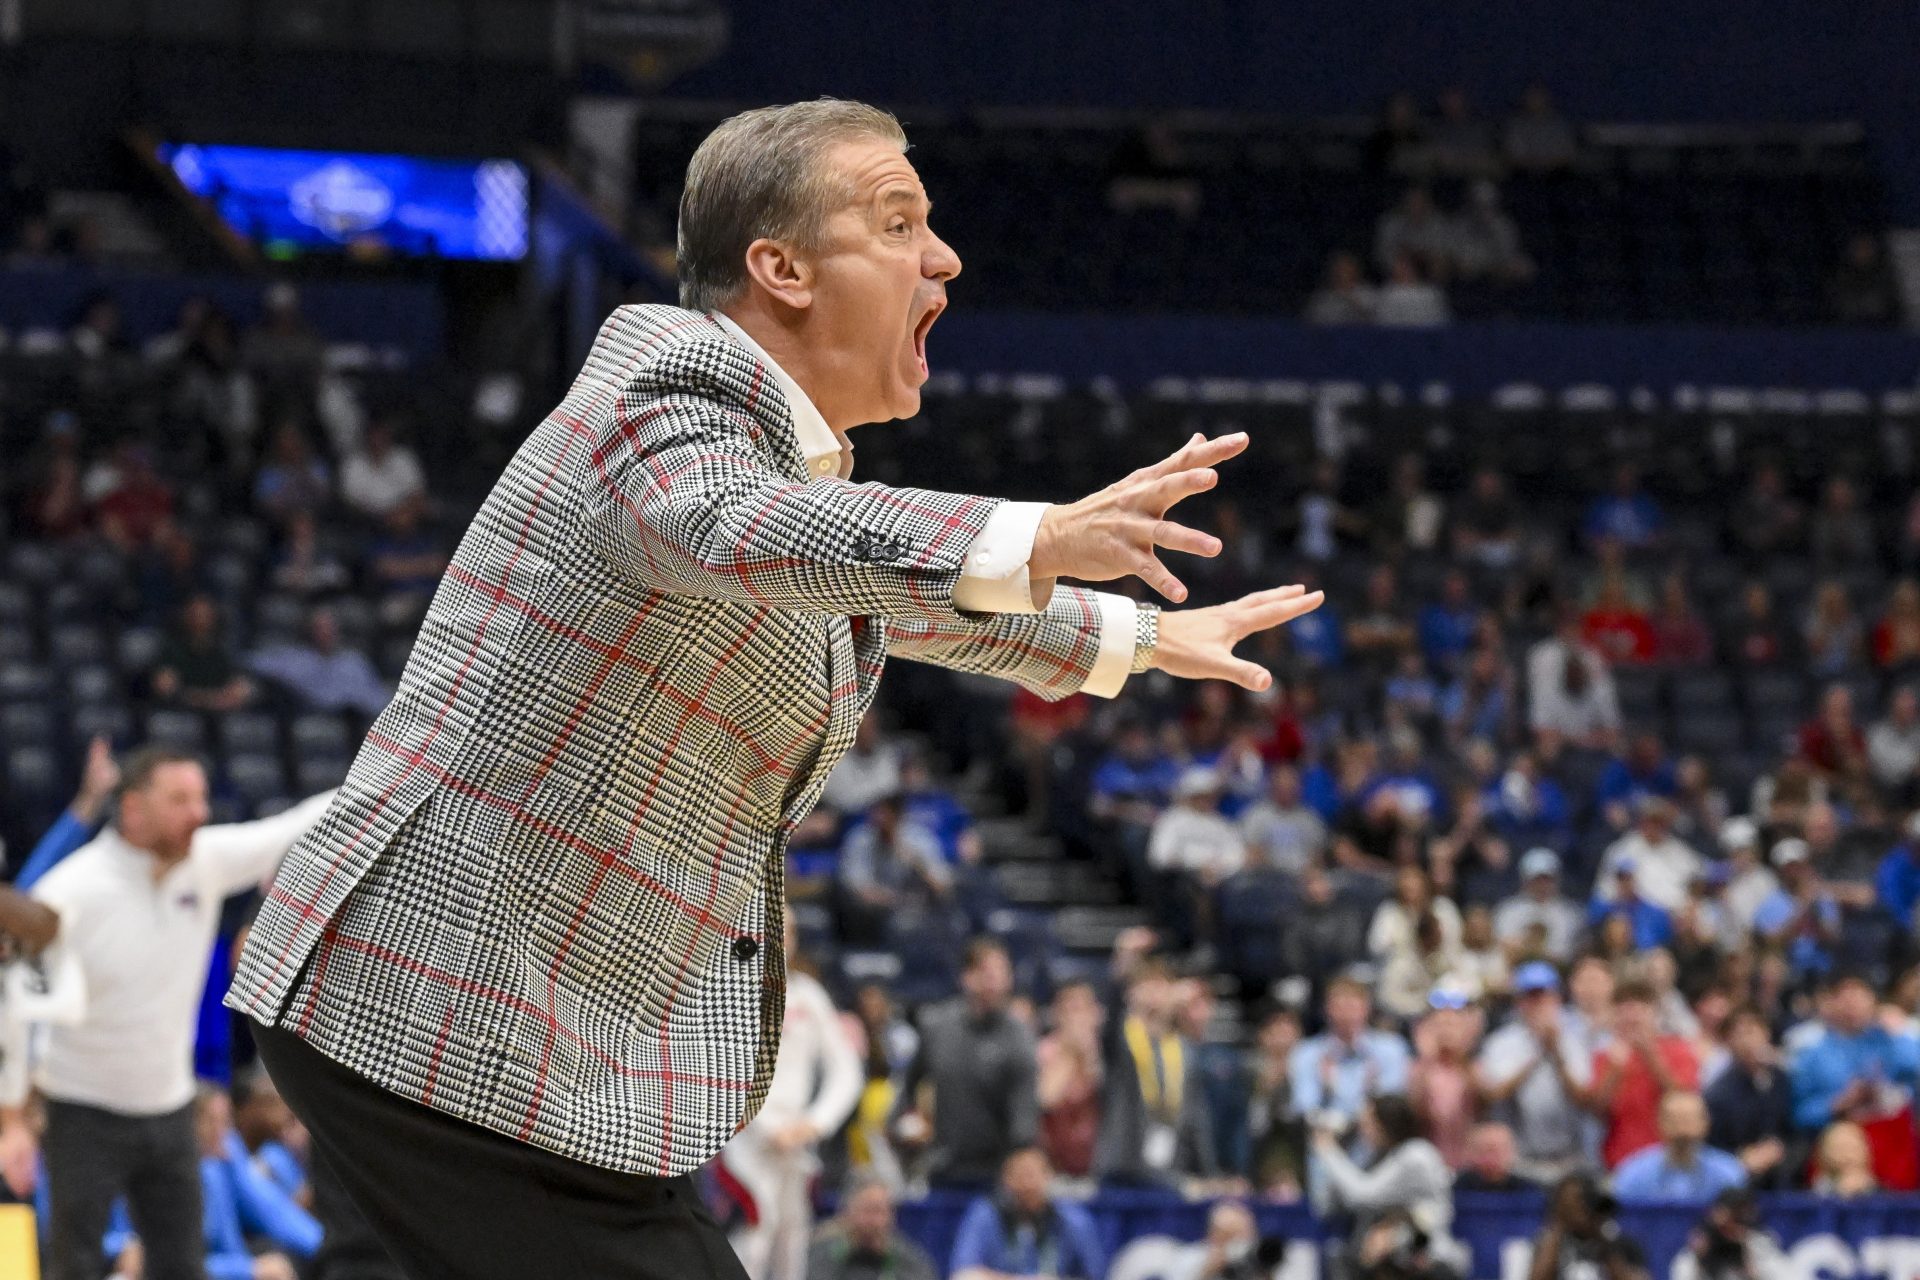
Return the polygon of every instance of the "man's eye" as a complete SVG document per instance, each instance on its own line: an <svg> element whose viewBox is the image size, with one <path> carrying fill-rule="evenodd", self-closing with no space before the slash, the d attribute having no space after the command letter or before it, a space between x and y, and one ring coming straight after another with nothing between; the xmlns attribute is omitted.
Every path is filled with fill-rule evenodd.
<svg viewBox="0 0 1920 1280"><path fill-rule="evenodd" d="M908 228L908 224L903 220L898 220L888 227L889 233L904 233Z"/></svg>

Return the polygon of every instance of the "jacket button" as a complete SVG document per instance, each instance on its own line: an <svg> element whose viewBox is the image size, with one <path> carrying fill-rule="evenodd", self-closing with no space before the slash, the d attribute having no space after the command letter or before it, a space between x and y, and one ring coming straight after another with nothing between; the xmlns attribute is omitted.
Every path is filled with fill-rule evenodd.
<svg viewBox="0 0 1920 1280"><path fill-rule="evenodd" d="M759 951L759 944L754 938L744 936L735 940L732 946L732 953L736 960L743 962L750 961L756 957Z"/></svg>

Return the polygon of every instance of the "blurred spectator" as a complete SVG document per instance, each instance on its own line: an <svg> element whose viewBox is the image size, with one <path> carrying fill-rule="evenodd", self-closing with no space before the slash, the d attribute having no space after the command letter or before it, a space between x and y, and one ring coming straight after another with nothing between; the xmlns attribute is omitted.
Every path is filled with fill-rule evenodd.
<svg viewBox="0 0 1920 1280"><path fill-rule="evenodd" d="M302 413L311 408L325 353L321 339L314 333L301 311L298 293L292 285L281 282L268 287L263 297L264 315L261 324L247 332L241 347L241 361L258 381L270 420L287 412Z"/></svg>
<svg viewBox="0 0 1920 1280"><path fill-rule="evenodd" d="M1472 184L1466 206L1450 221L1450 257L1460 279L1483 280L1500 287L1526 284L1535 275L1535 266L1522 247L1519 227L1502 206L1499 186L1484 177Z"/></svg>
<svg viewBox="0 0 1920 1280"><path fill-rule="evenodd" d="M1608 750L1616 740L1623 724L1614 683L1604 657L1583 640L1579 614L1567 608L1554 636L1533 646L1526 661L1530 703L1529 722L1545 752L1555 753L1562 743L1593 750Z"/></svg>
<svg viewBox="0 0 1920 1280"><path fill-rule="evenodd" d="M1650 799L1673 800L1677 790L1676 772L1657 734L1642 731L1633 735L1624 754L1610 761L1598 779L1594 797L1608 825L1615 831L1624 831L1642 811L1645 801Z"/></svg>
<svg viewBox="0 0 1920 1280"><path fill-rule="evenodd" d="M1323 281L1310 298L1303 318L1311 325L1340 326L1371 324L1375 319L1376 289L1367 281L1360 259L1352 252L1338 251L1329 256Z"/></svg>
<svg viewBox="0 0 1920 1280"><path fill-rule="evenodd" d="M1775 615L1771 591L1763 583L1753 582L1743 588L1739 609L1722 649L1735 665L1745 667L1767 667L1786 662L1793 654L1789 633Z"/></svg>
<svg viewBox="0 0 1920 1280"><path fill-rule="evenodd" d="M884 718L876 713L862 717L853 744L829 776L820 801L838 814L851 816L861 813L880 800L899 793L902 783L900 746L886 737Z"/></svg>
<svg viewBox="0 0 1920 1280"><path fill-rule="evenodd" d="M1538 1185L1516 1172L1517 1154L1514 1135L1506 1125L1496 1122L1483 1122L1474 1125L1467 1137L1464 1166L1454 1175L1454 1193L1509 1193L1535 1190Z"/></svg>
<svg viewBox="0 0 1920 1280"><path fill-rule="evenodd" d="M1714 640L1711 630L1690 599L1685 576L1676 570L1666 575L1661 582L1659 606L1651 620L1654 658L1664 665L1692 667L1703 666L1714 660Z"/></svg>
<svg viewBox="0 0 1920 1280"><path fill-rule="evenodd" d="M313 1258L321 1242L322 1228L315 1218L272 1178L255 1166L251 1154L233 1125L231 1105L227 1094L205 1086L200 1120L203 1187L216 1180L221 1186L209 1188L209 1204L223 1198L229 1200L247 1238L263 1241L292 1258L304 1261Z"/></svg>
<svg viewBox="0 0 1920 1280"><path fill-rule="evenodd" d="M1437 668L1446 669L1460 662L1472 647L1479 615L1471 596L1471 588L1466 572L1457 568L1449 571L1443 580L1440 599L1427 606L1420 614L1418 636L1421 655Z"/></svg>
<svg viewBox="0 0 1920 1280"><path fill-rule="evenodd" d="M1864 627L1850 605L1844 584L1829 580L1818 586L1804 629L1804 646L1809 672L1817 677L1826 678L1840 675L1856 667L1863 654Z"/></svg>
<svg viewBox="0 0 1920 1280"><path fill-rule="evenodd" d="M237 471L249 461L251 439L257 413L257 397L254 383L242 366L239 346L229 316L203 296L192 296L182 303L174 329L149 341L144 354L151 363L170 368L173 381L169 397L172 410L182 417L203 419L214 428L228 452L229 469Z"/></svg>
<svg viewBox="0 0 1920 1280"><path fill-rule="evenodd" d="M1163 1269L1165 1280L1265 1280L1271 1270L1260 1257L1260 1238L1253 1214L1244 1203L1234 1200L1221 1200L1208 1211L1206 1234L1200 1241L1181 1250L1180 1256L1169 1261Z"/></svg>
<svg viewBox="0 0 1920 1280"><path fill-rule="evenodd" d="M1157 816L1149 838L1148 864L1161 873L1173 875L1208 892L1245 865L1246 851L1240 832L1219 813L1224 781L1216 770L1194 766L1182 774L1174 790L1174 804Z"/></svg>
<svg viewBox="0 0 1920 1280"><path fill-rule="evenodd" d="M1429 161L1438 172L1452 175L1472 176L1486 173L1498 167L1498 157L1494 127L1475 112L1465 89L1455 85L1443 91L1438 98L1438 116L1429 127L1427 149Z"/></svg>
<svg viewBox="0 0 1920 1280"><path fill-rule="evenodd" d="M393 693L363 652L342 646L338 620L331 610L322 608L310 615L308 643L279 645L258 651L247 663L252 673L283 687L307 707L318 710L352 710L371 720L383 710Z"/></svg>
<svg viewBox="0 0 1920 1280"><path fill-rule="evenodd" d="M1621 896L1609 881L1618 879L1624 867L1640 897L1668 913L1677 910L1686 903L1689 883L1703 870L1703 861L1699 853L1673 833L1676 810L1670 801L1657 794L1645 794L1634 803L1635 821L1633 828L1609 846L1601 861L1596 895L1613 900Z"/></svg>
<svg viewBox="0 0 1920 1280"><path fill-rule="evenodd" d="M1042 1151L1029 1147L1014 1151L1005 1160L997 1193L975 1200L961 1221L949 1265L954 1280L1104 1280L1107 1261L1094 1221L1084 1208L1070 1201L1049 1196L1052 1172Z"/></svg>
<svg viewBox="0 0 1920 1280"><path fill-rule="evenodd" d="M1547 85L1537 82L1527 87L1517 111L1506 120L1502 146L1507 160L1516 169L1544 172L1568 168L1578 156L1578 140L1574 128L1556 109Z"/></svg>
<svg viewBox="0 0 1920 1280"><path fill-rule="evenodd" d="M1865 1131L1859 1124L1842 1120L1829 1125L1821 1135L1817 1145L1816 1172L1810 1188L1815 1194L1840 1199L1850 1199L1877 1193L1881 1187L1873 1172L1872 1155Z"/></svg>
<svg viewBox="0 0 1920 1280"><path fill-rule="evenodd" d="M1053 1166L1063 1174L1076 1178L1090 1175L1101 1124L1101 1095L1106 1076L1104 1045L1105 1010L1091 984L1073 981L1056 988L1051 1005L1051 1030L1037 1045L1037 1090L1041 1143Z"/></svg>
<svg viewBox="0 0 1920 1280"><path fill-rule="evenodd" d="M1903 833L1904 838L1887 853L1880 863L1876 876L1876 898L1879 906L1897 923L1909 929L1920 929L1920 920L1916 920L1916 906L1920 906L1920 812L1909 817Z"/></svg>
<svg viewBox="0 0 1920 1280"><path fill-rule="evenodd" d="M1714 784L1712 774L1704 758L1698 755L1687 755L1678 760L1674 770L1675 785L1674 802L1676 807L1675 832L1697 848L1711 848L1711 842L1728 816L1730 808L1726 793Z"/></svg>
<svg viewBox="0 0 1920 1280"><path fill-rule="evenodd" d="M1721 825L1718 842L1728 858L1729 876L1723 892L1723 903L1734 924L1744 934L1751 926L1758 909L1779 888L1778 881L1760 855L1761 843L1759 828L1751 819L1736 816Z"/></svg>
<svg viewBox="0 0 1920 1280"><path fill-rule="evenodd" d="M1588 923L1595 934L1595 948L1610 958L1622 958L1638 950L1665 945L1673 936L1671 915L1662 907L1644 897L1637 880L1638 865L1631 857L1623 857L1613 861L1610 878L1605 873L1596 885L1596 897L1589 906ZM1610 930L1619 927L1618 941Z"/></svg>
<svg viewBox="0 0 1920 1280"><path fill-rule="evenodd" d="M1412 1019L1427 1008L1428 994L1437 980L1455 968L1461 950L1461 923L1457 906L1449 899L1435 896L1428 873L1416 866L1401 866L1395 871L1393 897L1377 908L1368 933L1368 950L1380 968L1377 995L1381 1007L1398 1018Z"/></svg>
<svg viewBox="0 0 1920 1280"><path fill-rule="evenodd" d="M1195 1045L1174 1025L1178 989L1164 961L1150 956L1136 962L1123 977L1123 1006L1110 1020L1105 1056L1109 1066L1101 1104L1101 1126L1093 1164L1101 1181L1178 1186L1184 1179L1213 1177L1219 1169L1199 1071L1195 1069Z"/></svg>
<svg viewBox="0 0 1920 1280"><path fill-rule="evenodd" d="M1876 542L1872 521L1860 506L1858 492L1852 479L1845 475L1833 475L1824 483L1820 504L1813 514L1810 526L1810 548L1816 561L1829 567L1871 563L1876 556Z"/></svg>
<svg viewBox="0 0 1920 1280"><path fill-rule="evenodd" d="M235 1131L247 1151L251 1165L303 1209L311 1209L312 1194L304 1158L293 1149L305 1143L304 1131L265 1070L257 1065L236 1074L231 1094Z"/></svg>
<svg viewBox="0 0 1920 1280"><path fill-rule="evenodd" d="M1860 233L1849 241L1842 260L1828 281L1827 298L1831 317L1842 324L1885 325L1898 319L1900 311L1897 287L1879 236L1871 233Z"/></svg>
<svg viewBox="0 0 1920 1280"><path fill-rule="evenodd" d="M1920 1080L1920 1041L1908 1029L1892 1030L1878 1022L1877 994L1861 974L1841 971L1828 976L1819 1010L1820 1033L1796 1048L1790 1064L1795 1122L1801 1130L1814 1133L1841 1119L1861 1124L1872 1150L1874 1175L1889 1189L1908 1190L1920 1184L1920 1160L1914 1149L1913 1091Z"/></svg>
<svg viewBox="0 0 1920 1280"><path fill-rule="evenodd" d="M884 1182L870 1175L857 1176L843 1198L839 1215L819 1230L809 1252L805 1274L808 1280L937 1280L938 1270L920 1246L896 1229L894 1197Z"/></svg>
<svg viewBox="0 0 1920 1280"><path fill-rule="evenodd" d="M1675 1090L1663 1095L1658 1109L1659 1142L1621 1161L1614 1174L1615 1192L1623 1204L1677 1203L1703 1205L1727 1190L1746 1186L1748 1172L1736 1156L1705 1144L1710 1125L1706 1104L1698 1093Z"/></svg>
<svg viewBox="0 0 1920 1280"><path fill-rule="evenodd" d="M1482 1103L1510 1128L1517 1150L1519 1171L1531 1179L1546 1181L1579 1165L1585 1158L1585 1129L1578 1106L1591 1077L1591 1050L1568 1034L1557 974L1551 965L1537 960L1523 965L1514 974L1515 1017L1487 1039L1476 1060L1476 1084Z"/></svg>
<svg viewBox="0 0 1920 1280"><path fill-rule="evenodd" d="M1241 813L1239 825L1252 864L1296 877L1309 865L1324 857L1328 835L1326 823L1303 801L1299 771L1291 765L1278 765L1269 772L1267 796Z"/></svg>
<svg viewBox="0 0 1920 1280"><path fill-rule="evenodd" d="M1369 574L1361 606L1346 624L1346 648L1356 667L1376 677L1383 677L1397 666L1401 655L1414 649L1415 633L1400 604L1396 577L1391 567L1383 564L1375 566Z"/></svg>
<svg viewBox="0 0 1920 1280"><path fill-rule="evenodd" d="M1429 1012L1416 1023L1412 1035L1416 1055L1409 1071L1407 1097L1414 1110L1421 1132L1440 1152L1452 1170L1462 1167L1466 1159L1468 1134L1476 1118L1479 1105L1471 1069L1482 1015L1473 1005L1469 994L1450 978L1435 985L1428 1000Z"/></svg>
<svg viewBox="0 0 1920 1280"><path fill-rule="evenodd" d="M32 215L23 220L4 260L8 269L23 270L56 266L61 261L52 224L44 216Z"/></svg>
<svg viewBox="0 0 1920 1280"><path fill-rule="evenodd" d="M1343 504L1340 497L1341 473L1337 463L1323 459L1315 465L1309 485L1300 495L1295 522L1297 554L1316 562L1330 561L1338 553L1343 542L1351 541L1364 531L1364 521ZM1339 656L1337 646L1332 653L1314 653L1323 665L1338 666ZM1296 647L1303 643L1296 638Z"/></svg>
<svg viewBox="0 0 1920 1280"><path fill-rule="evenodd" d="M1445 293L1422 273L1421 267L1411 254L1400 252L1391 259L1385 281L1378 290L1374 318L1377 325L1384 327L1417 328L1440 327L1450 323L1453 317Z"/></svg>
<svg viewBox="0 0 1920 1280"><path fill-rule="evenodd" d="M121 551L132 552L147 546L172 518L176 501L172 487L155 472L151 448L131 439L123 439L116 445L110 456L87 471L81 484L100 532Z"/></svg>
<svg viewBox="0 0 1920 1280"><path fill-rule="evenodd" d="M1506 569L1517 560L1520 547L1519 510L1509 492L1505 478L1498 470L1483 466L1475 472L1467 495L1457 504L1453 532L1455 551L1489 570Z"/></svg>
<svg viewBox="0 0 1920 1280"><path fill-rule="evenodd" d="M1449 743L1457 745L1475 739L1506 744L1512 740L1515 706L1513 674L1499 650L1492 646L1482 646L1473 650L1465 662L1463 672L1440 693L1438 712Z"/></svg>
<svg viewBox="0 0 1920 1280"><path fill-rule="evenodd" d="M193 710L223 712L244 708L254 700L257 690L230 653L223 638L218 607L209 595L194 595L182 609L179 624L160 651L150 682L155 697Z"/></svg>
<svg viewBox="0 0 1920 1280"><path fill-rule="evenodd" d="M1518 862L1521 891L1500 904L1493 921L1496 935L1515 957L1562 962L1570 959L1586 915L1579 906L1560 892L1561 859L1553 850L1542 847L1529 850Z"/></svg>
<svg viewBox="0 0 1920 1280"><path fill-rule="evenodd" d="M1547 1221L1533 1243L1529 1280L1650 1280L1643 1247L1616 1221L1617 1204L1593 1174L1582 1171L1563 1175L1549 1192Z"/></svg>
<svg viewBox="0 0 1920 1280"><path fill-rule="evenodd" d="M1272 1200L1297 1201L1305 1185L1306 1135L1304 1120L1294 1098L1290 1072L1290 1058L1302 1039L1299 1012L1283 1006L1272 1009L1259 1022L1248 1066L1245 1140L1248 1152L1241 1165L1256 1192Z"/></svg>
<svg viewBox="0 0 1920 1280"><path fill-rule="evenodd" d="M1437 1149L1420 1134L1412 1105L1399 1093L1382 1093L1371 1098L1362 1109L1357 1123L1360 1149L1373 1154L1364 1170L1355 1162L1334 1130L1317 1124L1313 1134L1313 1150L1327 1181L1326 1208L1351 1214L1355 1220L1350 1246L1362 1268L1384 1260L1375 1229L1410 1225L1427 1243L1424 1250L1448 1266L1460 1265L1463 1252L1449 1234L1452 1222L1452 1174Z"/></svg>
<svg viewBox="0 0 1920 1280"><path fill-rule="evenodd" d="M1613 1042L1595 1054L1587 1104L1606 1124L1601 1153L1608 1168L1617 1169L1626 1158L1652 1145L1660 1139L1658 1119L1661 1099L1673 1092L1695 1093L1699 1084L1699 1060L1693 1047L1684 1037L1658 1032L1656 993L1644 983L1622 983L1613 995ZM1703 1137L1706 1125L1703 1112L1699 1128Z"/></svg>
<svg viewBox="0 0 1920 1280"><path fill-rule="evenodd" d="M943 854L950 863L969 866L978 864L983 856L982 842L972 815L948 788L935 780L923 750L908 749L901 752L900 775L900 794L903 818L931 833L939 840Z"/></svg>
<svg viewBox="0 0 1920 1280"><path fill-rule="evenodd" d="M179 526L169 523L158 528L152 542L136 557L134 571L140 620L158 625L166 625L176 618L191 599L208 591L210 584L196 544L190 535Z"/></svg>
<svg viewBox="0 0 1920 1280"><path fill-rule="evenodd" d="M1782 1188L1791 1184L1804 1154L1803 1143L1787 1144L1792 1137L1792 1102L1789 1081L1778 1059L1765 1015L1754 1006L1743 1006L1730 1013L1724 1030L1731 1060L1704 1092L1710 1119L1708 1139L1713 1147L1735 1154L1755 1187Z"/></svg>
<svg viewBox="0 0 1920 1280"><path fill-rule="evenodd" d="M413 626L424 612L449 561L439 537L423 523L423 503L417 500L402 503L387 514L383 527L368 549L368 577L370 586L379 593L381 618L391 627Z"/></svg>
<svg viewBox="0 0 1920 1280"><path fill-rule="evenodd" d="M1368 141L1367 156L1370 168L1377 172L1404 174L1423 170L1428 162L1426 147L1428 131L1417 101L1411 93L1401 92L1391 96L1385 104L1379 125Z"/></svg>
<svg viewBox="0 0 1920 1280"><path fill-rule="evenodd" d="M1594 499L1587 511L1581 529L1590 544L1612 541L1629 550L1643 549L1658 543L1665 531L1665 516L1658 502L1643 489L1638 467L1628 462L1615 466L1611 493Z"/></svg>
<svg viewBox="0 0 1920 1280"><path fill-rule="evenodd" d="M1302 913L1291 921L1279 940L1282 972L1303 976L1317 986L1325 986L1328 981L1365 957L1367 920L1351 903L1339 899L1329 874L1319 866L1310 866L1301 876Z"/></svg>
<svg viewBox="0 0 1920 1280"><path fill-rule="evenodd" d="M1856 720L1851 690L1845 684L1835 684L1826 689L1821 698L1817 717L1803 725L1798 734L1799 754L1826 777L1848 778L1862 776L1866 768L1866 737Z"/></svg>
<svg viewBox="0 0 1920 1280"><path fill-rule="evenodd" d="M31 477L21 508L24 531L49 539L68 539L84 532L91 516L91 503L84 490L80 457L80 432L78 418L68 410L57 410L48 414L42 427L41 442L27 468Z"/></svg>
<svg viewBox="0 0 1920 1280"><path fill-rule="evenodd" d="M1374 258L1380 270L1391 275L1401 258L1407 259L1417 277L1444 278L1449 262L1451 229L1445 216L1434 203L1431 192L1425 186L1413 186L1406 191L1398 205L1381 216L1376 226Z"/></svg>
<svg viewBox="0 0 1920 1280"><path fill-rule="evenodd" d="M325 462L314 456L308 439L295 422L282 423L274 433L270 456L257 473L253 491L255 505L276 522L284 524L295 514L318 515L330 498L331 476Z"/></svg>
<svg viewBox="0 0 1920 1280"><path fill-rule="evenodd" d="M1389 489L1371 509L1369 520L1376 546L1383 555L1405 550L1428 552L1438 549L1446 512L1445 500L1429 485L1422 455L1408 451L1395 458Z"/></svg>
<svg viewBox="0 0 1920 1280"><path fill-rule="evenodd" d="M418 459L411 449L396 442L393 423L386 419L377 419L369 425L360 449L349 455L341 467L340 491L343 501L355 512L373 521L384 520L403 507L424 501L426 494L425 474Z"/></svg>
<svg viewBox="0 0 1920 1280"><path fill-rule="evenodd" d="M302 597L317 597L341 591L351 583L351 576L345 566L321 544L315 519L310 512L296 511L289 516L284 529L282 546L271 572L271 581L275 590Z"/></svg>
<svg viewBox="0 0 1920 1280"><path fill-rule="evenodd" d="M1675 1257L1668 1280L1792 1280L1799 1272L1762 1224L1760 1211L1750 1192L1743 1188L1732 1188L1722 1192L1709 1207L1699 1227L1689 1237L1685 1248Z"/></svg>
<svg viewBox="0 0 1920 1280"><path fill-rule="evenodd" d="M883 939L891 922L921 918L948 899L955 887L955 873L942 854L937 838L916 824L903 821L898 794L883 796L868 811L867 820L850 830L839 853L838 876L843 897L842 912L843 930L853 940L871 943Z"/></svg>
<svg viewBox="0 0 1920 1280"><path fill-rule="evenodd" d="M1302 1042L1294 1052L1290 1066L1294 1099L1300 1113L1311 1118L1316 1112L1326 1112L1355 1122L1367 1098L1386 1093L1403 1093L1411 1061L1408 1045L1399 1035L1369 1027L1373 1000L1364 982L1343 976L1327 984L1325 1000L1325 1031Z"/></svg>
<svg viewBox="0 0 1920 1280"><path fill-rule="evenodd" d="M84 360L98 361L127 354L130 348L122 313L118 304L109 294L95 294L84 303L78 320L68 335L69 346Z"/></svg>
<svg viewBox="0 0 1920 1280"><path fill-rule="evenodd" d="M928 1175L936 1185L986 1187L1009 1155L1038 1141L1035 1041L1029 1029L1008 1011L1012 995L1012 969L1005 948L992 938L976 938L966 945L961 974L961 995L927 1010L921 1019L919 1048L903 1080L894 1127L903 1145L926 1148ZM1040 1181L1043 1186L1051 1170L1043 1170ZM1035 1149L1033 1153L1044 1166L1045 1157Z"/></svg>
<svg viewBox="0 0 1920 1280"><path fill-rule="evenodd" d="M1091 814L1097 819L1116 825L1122 845L1136 847L1143 862L1151 830L1181 775L1179 763L1158 748L1149 725L1138 719L1128 718L1117 731L1113 751L1095 771L1089 783Z"/></svg>
<svg viewBox="0 0 1920 1280"><path fill-rule="evenodd" d="M1892 590L1885 613L1872 629L1871 642L1873 659L1879 666L1898 672L1910 672L1920 661L1920 583L1909 577L1896 583Z"/></svg>
<svg viewBox="0 0 1920 1280"><path fill-rule="evenodd" d="M1727 518L1726 532L1732 544L1757 566L1776 556L1792 551L1799 545L1805 514L1800 504L1788 493L1785 479L1778 463L1766 459L1753 468L1746 487Z"/></svg>
<svg viewBox="0 0 1920 1280"><path fill-rule="evenodd" d="M1164 122L1154 121L1126 134L1110 161L1107 197L1109 207L1122 214L1147 209L1168 210L1189 221L1200 214L1204 193L1194 167L1186 157L1174 129Z"/></svg>
<svg viewBox="0 0 1920 1280"><path fill-rule="evenodd" d="M1572 804L1558 782L1542 774L1537 756L1530 752L1516 752L1506 770L1481 793L1490 823L1511 846L1566 844L1571 838Z"/></svg>
<svg viewBox="0 0 1920 1280"><path fill-rule="evenodd" d="M1782 886L1758 906L1753 921L1755 936L1784 953L1797 979L1824 973L1832 966L1831 948L1839 941L1842 919L1840 908L1816 871L1807 841L1790 837L1775 844L1771 856Z"/></svg>

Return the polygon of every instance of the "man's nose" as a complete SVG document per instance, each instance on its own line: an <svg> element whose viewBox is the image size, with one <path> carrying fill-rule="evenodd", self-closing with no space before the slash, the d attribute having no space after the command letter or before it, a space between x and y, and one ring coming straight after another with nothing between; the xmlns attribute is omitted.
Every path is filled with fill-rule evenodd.
<svg viewBox="0 0 1920 1280"><path fill-rule="evenodd" d="M931 243L923 258L923 275L943 281L949 281L961 274L962 264L958 254L944 241L931 233Z"/></svg>

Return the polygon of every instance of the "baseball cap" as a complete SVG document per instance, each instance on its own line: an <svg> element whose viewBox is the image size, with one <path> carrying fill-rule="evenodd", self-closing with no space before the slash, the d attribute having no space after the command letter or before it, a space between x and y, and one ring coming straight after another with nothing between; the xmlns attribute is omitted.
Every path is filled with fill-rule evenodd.
<svg viewBox="0 0 1920 1280"><path fill-rule="evenodd" d="M1429 1008L1435 1010L1458 1010L1467 1008L1472 1002L1472 996L1462 984L1450 978L1444 978L1433 986L1429 994L1428 1001Z"/></svg>
<svg viewBox="0 0 1920 1280"><path fill-rule="evenodd" d="M1805 840L1793 837L1779 840L1773 847L1771 853L1771 860L1777 868L1809 860L1811 855L1810 847Z"/></svg>
<svg viewBox="0 0 1920 1280"><path fill-rule="evenodd" d="M1222 789L1222 781L1219 773L1212 768L1195 767L1187 770L1179 778L1175 788L1175 797L1181 799L1216 793Z"/></svg>
<svg viewBox="0 0 1920 1280"><path fill-rule="evenodd" d="M1630 857L1622 857L1615 865L1615 876L1625 875L1629 876L1635 874L1636 868L1635 860Z"/></svg>
<svg viewBox="0 0 1920 1280"><path fill-rule="evenodd" d="M1560 987L1559 975L1552 964L1542 961L1533 961L1522 965L1514 974L1512 985L1516 994L1530 994L1542 991L1558 991Z"/></svg>
<svg viewBox="0 0 1920 1280"><path fill-rule="evenodd" d="M1719 842L1726 851L1755 846L1759 840L1759 828L1749 817L1735 816L1723 821L1719 831Z"/></svg>
<svg viewBox="0 0 1920 1280"><path fill-rule="evenodd" d="M1557 853L1551 849L1543 847L1536 847L1526 852L1519 861L1519 873L1524 880L1543 875L1558 877L1561 869L1561 861Z"/></svg>

